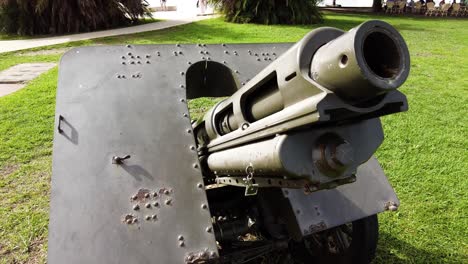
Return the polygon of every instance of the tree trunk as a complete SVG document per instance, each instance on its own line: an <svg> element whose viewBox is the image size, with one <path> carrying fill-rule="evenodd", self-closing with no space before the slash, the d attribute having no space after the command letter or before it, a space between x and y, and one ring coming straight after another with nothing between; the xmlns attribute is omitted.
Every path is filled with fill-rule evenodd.
<svg viewBox="0 0 468 264"><path fill-rule="evenodd" d="M380 12L382 9L382 1L380 0L373 0L373 4L372 9L373 7L373 12Z"/></svg>

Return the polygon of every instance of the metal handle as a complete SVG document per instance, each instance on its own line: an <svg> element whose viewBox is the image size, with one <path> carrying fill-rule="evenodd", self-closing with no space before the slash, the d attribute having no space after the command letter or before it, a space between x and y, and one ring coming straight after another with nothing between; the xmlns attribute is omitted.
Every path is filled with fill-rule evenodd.
<svg viewBox="0 0 468 264"><path fill-rule="evenodd" d="M57 129L59 133L63 133L63 131L61 127L61 124L64 119L64 117L60 115L59 114L58 125Z"/></svg>
<svg viewBox="0 0 468 264"><path fill-rule="evenodd" d="M112 159L112 164L122 164L124 160L131 158L131 156L129 155L127 155L123 157L114 156Z"/></svg>

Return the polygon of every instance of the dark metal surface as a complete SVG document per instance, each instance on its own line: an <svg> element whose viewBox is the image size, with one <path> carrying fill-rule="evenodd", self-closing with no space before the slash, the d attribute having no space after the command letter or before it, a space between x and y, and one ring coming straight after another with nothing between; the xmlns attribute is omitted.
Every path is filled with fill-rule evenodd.
<svg viewBox="0 0 468 264"><path fill-rule="evenodd" d="M210 215L204 190L186 101L186 93L192 98L204 96L217 96L233 92L223 90L223 78L212 76L190 83L190 67L195 64L209 66L224 67L231 72L237 87L254 76L281 53L292 44L261 44L255 45L171 45L96 47L77 48L64 55L61 62L57 95L56 118L56 130L54 139L53 170L48 255L48 263L181 263L213 258L218 254L214 236L212 231ZM203 83L210 78L210 84Z"/></svg>
<svg viewBox="0 0 468 264"><path fill-rule="evenodd" d="M342 185L330 190L323 190L307 195L301 190L293 189L283 189L283 195L288 198L293 209L296 215L297 223L303 235L307 235L337 226L387 210L396 210L399 204L399 200L384 174L382 169L376 159L373 156L369 161L359 167L357 172L356 181L350 184Z"/></svg>
<svg viewBox="0 0 468 264"><path fill-rule="evenodd" d="M77 48L64 55L61 62L57 95L56 124L54 139L53 169L48 254L48 263L195 263L216 257L218 253L211 221L187 106L187 98L229 95L254 76L292 45L286 44L205 45L164 45L97 47ZM299 190L286 190L304 234L317 231L398 206L398 201L376 161L372 160L358 170L357 184L344 185L335 190L323 191L306 196ZM210 67L221 67L226 71L220 76L210 74ZM228 75L233 76L226 88L223 81Z"/></svg>

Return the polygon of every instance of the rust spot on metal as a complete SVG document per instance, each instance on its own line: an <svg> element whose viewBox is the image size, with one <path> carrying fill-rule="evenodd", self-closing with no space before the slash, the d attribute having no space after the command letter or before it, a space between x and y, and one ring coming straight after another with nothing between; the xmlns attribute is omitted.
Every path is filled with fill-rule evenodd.
<svg viewBox="0 0 468 264"><path fill-rule="evenodd" d="M384 206L384 209L387 210L392 211L396 211L398 210L398 206L397 203L396 203L392 201L388 201L390 202L386 202Z"/></svg>
<svg viewBox="0 0 468 264"><path fill-rule="evenodd" d="M212 260L216 258L217 256L216 252L212 251L213 252L208 252L208 249L205 249L198 252L191 252L186 255L185 259L185 263L192 264L211 263L210 260Z"/></svg>
<svg viewBox="0 0 468 264"><path fill-rule="evenodd" d="M135 216L131 214L127 214L122 217L122 223L128 224L131 225L129 224L134 224L138 223L138 218Z"/></svg>
<svg viewBox="0 0 468 264"><path fill-rule="evenodd" d="M150 197L150 190L146 189L139 189L137 193L136 194L132 196L132 201L135 201L140 202L144 201Z"/></svg>
<svg viewBox="0 0 468 264"><path fill-rule="evenodd" d="M327 230L327 226L324 221L322 221L316 224L313 224L309 226L309 231L310 233L314 233L325 230L326 228Z"/></svg>
<svg viewBox="0 0 468 264"><path fill-rule="evenodd" d="M172 193L172 189L166 188L160 188L158 192L159 194L163 194L170 195L168 194Z"/></svg>

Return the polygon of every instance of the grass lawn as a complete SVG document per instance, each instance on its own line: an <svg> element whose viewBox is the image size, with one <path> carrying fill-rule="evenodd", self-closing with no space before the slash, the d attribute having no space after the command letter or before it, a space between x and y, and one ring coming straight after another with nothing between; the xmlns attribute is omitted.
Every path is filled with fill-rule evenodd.
<svg viewBox="0 0 468 264"><path fill-rule="evenodd" d="M468 140L468 20L456 19L411 18L362 15L326 14L324 25L284 26L243 25L226 23L219 19L208 20L161 31L114 37L55 46L48 49L91 44L208 43L285 42L297 41L313 28L327 26L349 29L367 19L383 19L396 27L406 39L411 55L411 75L401 90L407 94L410 108L408 112L383 118L386 140L377 153L378 157L401 200L401 207L397 213L384 213L380 215L380 238L376 263L468 263ZM24 89L0 99L0 263L42 263L46 261L52 141L57 73L56 68L33 81ZM0 71L17 63L45 61L57 62L61 55L35 55L29 51L0 54ZM190 103L194 113L200 113L211 105L213 101L205 99Z"/></svg>

